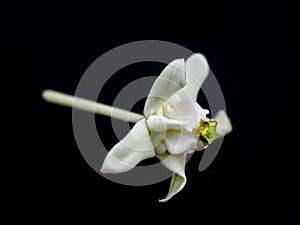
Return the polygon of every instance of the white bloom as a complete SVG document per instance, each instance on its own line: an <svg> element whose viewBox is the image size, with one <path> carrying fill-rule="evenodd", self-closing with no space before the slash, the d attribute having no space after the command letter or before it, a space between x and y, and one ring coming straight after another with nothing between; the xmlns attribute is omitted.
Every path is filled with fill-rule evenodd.
<svg viewBox="0 0 300 225"><path fill-rule="evenodd" d="M214 121L207 118L209 111L202 108L196 101L199 89L207 76L209 71L208 64L204 56L200 54L193 54L185 63L183 58L175 60L166 67L154 83L145 104L144 111L144 118L138 121L129 133L129 134L110 150L105 159L102 167L101 172L106 173L116 173L125 172L131 169L144 159L156 156L160 159L164 166L173 172L173 175L169 192L166 197L159 201L163 202L168 200L182 189L186 182L186 178L184 170L186 161L186 154L197 150L201 150L207 147L216 136L220 137L230 132L232 128L229 120L225 112L221 110L216 116Z"/></svg>

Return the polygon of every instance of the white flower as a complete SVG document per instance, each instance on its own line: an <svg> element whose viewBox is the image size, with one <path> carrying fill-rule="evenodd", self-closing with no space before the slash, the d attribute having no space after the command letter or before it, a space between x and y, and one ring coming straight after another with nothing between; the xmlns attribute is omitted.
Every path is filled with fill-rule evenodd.
<svg viewBox="0 0 300 225"><path fill-rule="evenodd" d="M186 154L206 148L210 144L213 139L223 136L231 131L232 127L226 113L222 110L216 115L215 119L208 119L209 111L202 108L196 101L199 89L207 76L209 71L208 63L203 55L199 54L193 54L185 63L183 58L175 60L166 67L154 83L145 104L144 111L144 118L138 121L124 139L123 139L110 150L105 159L102 167L101 172L106 173L117 173L129 171L141 161L148 158L156 156L160 159L164 166L173 172L170 189L166 197L161 202L167 201L182 189L186 182L186 178L184 170L186 161Z"/></svg>

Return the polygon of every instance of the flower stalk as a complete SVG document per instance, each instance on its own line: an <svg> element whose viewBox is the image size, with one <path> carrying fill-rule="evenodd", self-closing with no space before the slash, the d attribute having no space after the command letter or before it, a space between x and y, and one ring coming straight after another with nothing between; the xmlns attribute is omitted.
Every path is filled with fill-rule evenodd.
<svg viewBox="0 0 300 225"><path fill-rule="evenodd" d="M74 108L85 111L102 115L110 117L124 121L135 123L142 118L143 118L143 115L115 107L93 101L78 97L66 94L52 90L46 90L42 92L42 97L48 102L68 107Z"/></svg>

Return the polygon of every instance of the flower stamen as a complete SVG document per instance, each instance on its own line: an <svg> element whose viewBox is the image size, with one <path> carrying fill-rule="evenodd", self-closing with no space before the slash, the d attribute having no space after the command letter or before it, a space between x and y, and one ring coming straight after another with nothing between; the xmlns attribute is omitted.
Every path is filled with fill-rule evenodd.
<svg viewBox="0 0 300 225"><path fill-rule="evenodd" d="M214 119L211 119L207 121L201 119L199 123L199 128L200 126L199 132L196 136L199 140L203 142L204 146L206 146L209 144L211 144L213 139L218 136L217 130L216 130L218 122Z"/></svg>

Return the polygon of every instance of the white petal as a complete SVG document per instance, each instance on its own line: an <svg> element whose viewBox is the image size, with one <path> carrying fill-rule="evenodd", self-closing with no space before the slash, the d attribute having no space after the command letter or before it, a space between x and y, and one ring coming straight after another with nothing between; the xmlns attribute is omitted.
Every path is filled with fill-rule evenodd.
<svg viewBox="0 0 300 225"><path fill-rule="evenodd" d="M151 140L154 147L155 148L160 145L165 138L166 136L166 132L152 132L151 130Z"/></svg>
<svg viewBox="0 0 300 225"><path fill-rule="evenodd" d="M168 152L170 152L172 154L180 154L189 150L196 150L197 148L198 139L193 134L185 133L187 132L183 132L169 131L171 132L167 132L165 140L164 139Z"/></svg>
<svg viewBox="0 0 300 225"><path fill-rule="evenodd" d="M168 130L180 130L185 127L183 126L185 125L182 121L178 120L169 119L164 116L160 115L152 115L147 118L147 122L149 130L153 132L164 132Z"/></svg>
<svg viewBox="0 0 300 225"><path fill-rule="evenodd" d="M156 149L155 149L157 154L161 155L166 153L167 151L166 146L162 141L162 143L158 145Z"/></svg>
<svg viewBox="0 0 300 225"><path fill-rule="evenodd" d="M167 153L167 154L157 156L161 161L162 164L168 169L174 173L172 177L171 184L167 195L164 199L158 200L161 202L165 202L167 201L180 191L182 190L185 185L187 180L184 172L186 160L186 153L181 154L177 155L171 155Z"/></svg>
<svg viewBox="0 0 300 225"><path fill-rule="evenodd" d="M218 123L217 126L217 133L220 135L217 137L222 137L226 135L227 134L232 131L232 126L230 120L227 115L225 111L223 110L221 110L216 114L215 119Z"/></svg>
<svg viewBox="0 0 300 225"><path fill-rule="evenodd" d="M185 88L184 88L192 99L196 100L197 98L198 92L209 73L209 66L207 61L203 54L198 53L189 57L186 62L186 68L187 84Z"/></svg>
<svg viewBox="0 0 300 225"><path fill-rule="evenodd" d="M167 131L167 129L166 118L160 115L153 115L148 117L146 122L147 122L149 130L152 132L163 132Z"/></svg>
<svg viewBox="0 0 300 225"><path fill-rule="evenodd" d="M184 87L186 83L185 80L185 66L184 59L178 59L171 62L161 73L154 83L151 89L148 97L145 104L144 111L144 115L147 116L152 114L159 109L162 104L175 93L179 90Z"/></svg>
<svg viewBox="0 0 300 225"><path fill-rule="evenodd" d="M155 156L155 152L149 134L145 121L144 119L137 122L129 133L117 144L110 150L106 157L102 166L101 172L106 173L119 173L128 171L141 161L148 158Z"/></svg>
<svg viewBox="0 0 300 225"><path fill-rule="evenodd" d="M200 119L205 119L207 114L209 113L209 111L203 108L189 96L188 96L184 90L180 90L175 94L166 102L163 105L163 110L164 114L167 118L172 119L191 122L189 124L195 128L198 127Z"/></svg>

